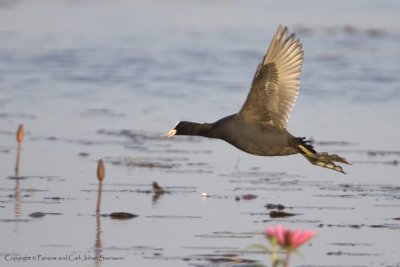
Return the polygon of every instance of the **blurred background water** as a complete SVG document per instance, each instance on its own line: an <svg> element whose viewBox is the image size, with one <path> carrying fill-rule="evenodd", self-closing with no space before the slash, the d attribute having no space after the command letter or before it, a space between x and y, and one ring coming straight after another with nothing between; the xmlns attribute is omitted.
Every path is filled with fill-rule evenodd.
<svg viewBox="0 0 400 267"><path fill-rule="evenodd" d="M122 167L117 164L109 166L108 202L103 203L108 211L123 210L141 214L134 222L118 223L105 219L103 223L106 254L126 257L122 262L102 262L106 265L176 266L192 264L198 250L184 248L197 246L242 249L251 244L263 241L259 234L247 238L202 238L198 236L225 230L235 232L261 232L269 221L268 217L252 218L246 212L264 212L263 205L270 200L289 205L346 207L341 210L300 210L305 219L280 221L294 227L301 226L312 228L333 221L339 225L357 225L384 224L393 217L398 217L399 140L400 66L400 1L260 1L172 1L0 1L0 134L1 220L0 254L43 254L51 255L76 254L93 251L95 224L94 218L95 180L92 176L97 158L107 158L106 162L144 157L160 162L160 157L172 158L172 169ZM163 134L179 120L210 122L238 111L245 99L255 70L279 24L287 25L302 40L305 56L300 94L287 127L294 135L316 139L318 150L341 153L355 164L346 168L350 175L343 176L310 165L299 156L280 158L262 158L244 154L221 141L196 139L162 140ZM391 222L380 230L344 228L322 229L317 242L305 252L306 260L299 258L297 264L352 266L392 266L398 263L399 251L393 248L399 226ZM12 178L15 156L15 130L22 121L28 134L22 152L21 173L29 178L21 184L22 200L16 211L16 194ZM236 174L251 171L260 179L268 178L277 192L270 192L269 183L263 184L258 201L236 205L233 200L235 195L258 189L249 177L241 177L250 184L237 188ZM154 206L150 196L120 191L127 188L149 188L153 179L178 191ZM333 257L328 253L347 250L330 246L340 234L361 245L361 250ZM360 196L358 191L348 199L339 198L343 183L361 184L363 192L376 191L378 195ZM33 222L27 215L38 210L64 213L60 216ZM294 190L282 181L298 176L309 183L296 185ZM328 185L337 193L336 198L320 197ZM201 200L199 194L213 191L217 200ZM93 262L61 262L56 264L87 266ZM156 217L170 214L189 217L167 220ZM65 201L48 203L47 197L61 196ZM52 266L54 261L28 263ZM277 173L282 175L278 182L274 183ZM263 256L251 255L254 259L261 260ZM12 265L2 257L2 264ZM120 132L127 128L128 136ZM67 230L58 231L61 224ZM161 253L162 259L153 259Z"/></svg>

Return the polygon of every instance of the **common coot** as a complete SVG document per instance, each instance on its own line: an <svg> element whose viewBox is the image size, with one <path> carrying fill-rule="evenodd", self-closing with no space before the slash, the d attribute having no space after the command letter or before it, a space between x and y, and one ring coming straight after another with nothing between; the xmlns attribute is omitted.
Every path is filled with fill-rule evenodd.
<svg viewBox="0 0 400 267"><path fill-rule="evenodd" d="M252 154L262 156L282 156L300 153L312 164L345 173L341 167L333 162L349 164L346 159L337 155L324 152L318 153L310 143L303 137L296 137L289 133L286 128L289 116L299 91L301 71L304 59L302 45L293 33L289 36L287 28L280 25L262 61L258 66L253 79L250 91L244 104L238 113L223 118L213 123L198 123L186 121L180 121L165 136L172 137L176 135L188 135L222 139L243 151Z"/></svg>

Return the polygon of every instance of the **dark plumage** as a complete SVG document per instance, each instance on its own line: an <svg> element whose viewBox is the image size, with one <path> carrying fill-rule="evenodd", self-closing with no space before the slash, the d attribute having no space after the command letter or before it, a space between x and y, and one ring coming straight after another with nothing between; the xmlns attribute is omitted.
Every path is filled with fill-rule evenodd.
<svg viewBox="0 0 400 267"><path fill-rule="evenodd" d="M305 138L294 137L286 129L289 116L299 91L301 70L303 62L303 53L302 46L292 33L288 38L288 28L279 26L277 32L273 38L266 54L256 70L248 97L238 113L223 118L213 123L197 123L185 121L178 122L174 128L167 133L167 138L176 135L191 135L222 139L241 150L251 154L262 156L280 156L300 153L304 156L313 164L338 171L344 173L341 167L333 162L339 162L349 164L344 158L323 152L318 154Z"/></svg>

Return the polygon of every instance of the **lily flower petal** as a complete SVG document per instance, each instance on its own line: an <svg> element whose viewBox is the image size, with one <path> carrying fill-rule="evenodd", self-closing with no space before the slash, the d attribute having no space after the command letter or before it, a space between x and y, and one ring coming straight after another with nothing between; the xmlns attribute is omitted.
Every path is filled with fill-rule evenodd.
<svg viewBox="0 0 400 267"><path fill-rule="evenodd" d="M306 230L302 231L301 229L297 229L293 231L287 228L283 228L279 223L276 227L267 227L265 234L266 234L267 238L272 239L276 239L281 247L289 249L296 249L308 241L316 235L316 232L311 230Z"/></svg>

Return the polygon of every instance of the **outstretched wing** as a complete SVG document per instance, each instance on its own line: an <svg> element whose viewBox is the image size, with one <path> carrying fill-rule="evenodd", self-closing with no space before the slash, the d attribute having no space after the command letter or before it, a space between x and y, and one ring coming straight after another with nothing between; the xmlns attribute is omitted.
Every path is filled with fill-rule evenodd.
<svg viewBox="0 0 400 267"><path fill-rule="evenodd" d="M288 29L280 25L275 35L272 40L267 52L262 61L259 65L254 76L251 88L245 103L239 112L239 116L252 121L263 124L268 124L281 129L285 129L288 121L289 116L298 94L300 82L300 78L303 61L303 53L302 46L292 33L288 38Z"/></svg>

